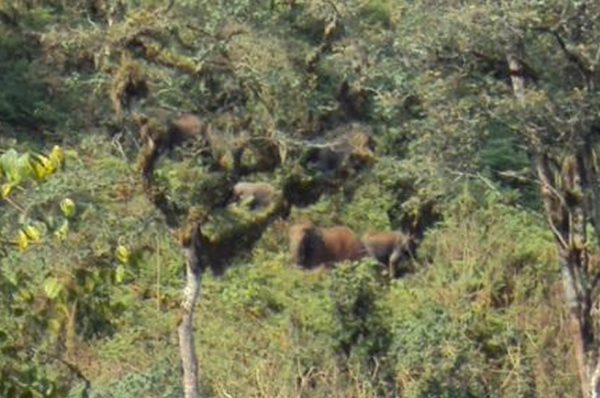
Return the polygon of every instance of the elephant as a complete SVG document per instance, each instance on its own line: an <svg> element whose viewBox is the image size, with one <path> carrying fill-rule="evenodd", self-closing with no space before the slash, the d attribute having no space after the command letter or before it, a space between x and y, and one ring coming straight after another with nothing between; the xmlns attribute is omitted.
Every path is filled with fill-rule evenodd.
<svg viewBox="0 0 600 398"><path fill-rule="evenodd" d="M328 228L320 228L316 226L311 222L303 222L293 225L289 230L289 239L291 255L296 265L305 268L313 268L323 264L330 267L335 263L347 260L358 260L366 256L367 252L363 244L356 236L352 230L344 226L336 226Z"/></svg>
<svg viewBox="0 0 600 398"><path fill-rule="evenodd" d="M206 130L206 125L199 117L191 114L184 114L169 123L168 129L168 133L174 145L181 142L203 136Z"/></svg>
<svg viewBox="0 0 600 398"><path fill-rule="evenodd" d="M274 187L267 183L238 182L233 188L234 201L248 207L250 210L255 211L263 209L270 205L273 201L276 192Z"/></svg>
<svg viewBox="0 0 600 398"><path fill-rule="evenodd" d="M189 114L185 114L173 119L169 119L169 117L162 112L153 112L152 118L145 115L137 115L136 120L140 128L139 135L142 143L150 148L154 157L157 157L174 149L179 146L183 145L187 142L199 139L206 140L206 124L199 117Z"/></svg>
<svg viewBox="0 0 600 398"><path fill-rule="evenodd" d="M416 249L416 240L411 236L398 231L385 231L383 232L368 232L363 235L361 240L366 249L369 256L374 258L380 263L387 266L390 278L394 278L401 264L413 257Z"/></svg>

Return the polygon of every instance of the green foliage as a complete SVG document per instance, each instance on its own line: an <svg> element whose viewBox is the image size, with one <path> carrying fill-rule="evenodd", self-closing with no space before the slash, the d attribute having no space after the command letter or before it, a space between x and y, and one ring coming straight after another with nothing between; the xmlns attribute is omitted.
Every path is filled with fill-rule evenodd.
<svg viewBox="0 0 600 398"><path fill-rule="evenodd" d="M5 312L0 319L0 325L10 319L19 332L19 338L13 343L26 351L31 347L50 352L62 347L66 348L67 355L74 355L82 341L112 334L124 309L122 296L114 282L120 283L117 264L126 257L128 268L135 274L139 259L134 255L124 256L122 246L128 240L125 225L129 225L132 236L142 227L140 219L131 217L149 210L144 200L131 207L122 195L130 195L131 191L123 191L123 179L129 174L109 173L101 179L84 177L98 173L96 167L103 168L107 161L120 166L120 160L108 157L97 163L93 160L102 144L96 141L93 153L81 152L82 157L71 157L61 172L53 175L33 190L25 188L14 192L10 198L12 205L2 212L0 226L3 237L15 236L20 247L12 246L1 262L0 284L6 292L15 292L5 303ZM30 371L36 377L29 381L33 384L21 383L26 392L28 388L38 389L34 380L47 378L57 392L45 396L65 396L69 371L67 367L50 376L44 376L48 361L36 360ZM23 368L24 357L15 356L8 363L7 373ZM115 206L127 206L130 210L129 218L106 216L114 211ZM55 157L59 160L64 158L57 149L50 154L45 164L52 165ZM3 162L7 177L14 179L12 162ZM94 194L100 187L110 187L110 192L105 192L105 196ZM113 227L123 232L119 237L112 237ZM136 238L136 250L143 247L143 243ZM130 172L126 166L120 172ZM26 250L18 255L18 248ZM38 154L36 159L47 159Z"/></svg>
<svg viewBox="0 0 600 398"><path fill-rule="evenodd" d="M346 221L347 225L354 230L358 231L371 230L392 230L389 218L390 209L394 202L390 191L383 189L380 185L367 182L356 190L352 201L343 206L341 218Z"/></svg>
<svg viewBox="0 0 600 398"><path fill-rule="evenodd" d="M380 24L384 27L388 27L391 22L391 7L393 7L392 2L388 0L372 0L368 1L365 1L365 4L361 8L358 15L364 18L364 22L371 24Z"/></svg>
<svg viewBox="0 0 600 398"><path fill-rule="evenodd" d="M34 396L36 397L53 398L64 397L68 391L66 379L57 375L50 365L45 362L45 358L34 352L28 352L21 347L15 339L8 333L4 330L9 330L7 325L0 328L0 370L0 394L6 397L25 398Z"/></svg>
<svg viewBox="0 0 600 398"><path fill-rule="evenodd" d="M382 358L384 358L390 343L389 325L386 321L389 316L387 309L379 307L385 290L379 264L370 260L358 264L342 265L332 274L329 288L333 305L335 332L333 338L335 342L335 351L346 358L353 356L359 359L366 369L381 365Z"/></svg>
<svg viewBox="0 0 600 398"><path fill-rule="evenodd" d="M46 93L47 87L43 80L43 75L38 67L29 60L37 55L37 49L28 43L25 38L12 32L4 27L0 27L0 60L0 83L3 88L0 98L0 119L4 122L31 128L39 123L46 124L53 124L58 122L57 115L53 113L46 101Z"/></svg>
<svg viewBox="0 0 600 398"><path fill-rule="evenodd" d="M173 381L179 378L179 366L177 362L169 358L158 358L151 367L144 371L130 374L120 380L114 382L108 387L99 389L90 395L92 397L102 398L108 396L116 398L123 398L135 396L139 396L161 398L170 398L181 397L183 393L182 388L178 383L173 383Z"/></svg>
<svg viewBox="0 0 600 398"><path fill-rule="evenodd" d="M568 331L562 322L564 312L548 310L560 302L557 268L552 238L535 217L505 204L497 193L471 183L462 190L462 195L447 206L444 225L429 232L417 258L422 267L416 274L387 286L372 261L342 265L330 273L319 271L307 273L290 267L288 256L259 249L255 251L252 264L230 270L222 280L206 279L199 315L198 346L204 361L203 371L218 396L261 391L267 395L294 395L302 391L309 396L354 396L352 390L362 388L366 396L392 396L397 392L410 397L445 396L451 397L500 395L521 396L559 395L575 388L572 364L566 355ZM570 374L547 378L550 368L542 365L545 358Z"/></svg>
<svg viewBox="0 0 600 398"><path fill-rule="evenodd" d="M504 204L492 195L487 205L473 197L468 189L450 208L443 227L428 236L420 251L430 257L428 268L412 280L401 281L392 288L389 299L394 311L393 348L400 390L408 397L435 396L461 397L472 396L495 396L501 392L514 396L532 396L544 395L542 391L574 388L572 379L547 380L536 368L548 353L548 348L542 348L546 335L569 333L556 323L549 323L536 314L543 302L561 299L554 295L553 288L558 282L558 270L549 264L555 264L551 236L534 222L531 215L523 214ZM535 337L530 334L530 330L539 330Z"/></svg>
<svg viewBox="0 0 600 398"><path fill-rule="evenodd" d="M65 156L62 148L55 146L48 156L35 153L26 153L20 154L14 149L10 149L0 155L0 199L7 200L15 188L22 184L32 181L43 181L49 176L57 171L64 163Z"/></svg>

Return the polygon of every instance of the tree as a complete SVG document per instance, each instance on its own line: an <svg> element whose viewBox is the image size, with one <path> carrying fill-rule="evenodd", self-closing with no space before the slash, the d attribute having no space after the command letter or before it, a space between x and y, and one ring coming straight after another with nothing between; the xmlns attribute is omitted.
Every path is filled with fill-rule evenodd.
<svg viewBox="0 0 600 398"><path fill-rule="evenodd" d="M51 2L46 9L34 2L22 8L7 7L3 23L20 22L43 8L43 15L64 15L90 23L76 31L58 29L44 36L36 33L43 51L57 76L69 75L74 91L82 90L80 108L90 110L86 116L90 125L102 124L128 138L127 152L139 142L133 131L139 128L142 145L139 159L144 189L149 199L163 215L167 226L177 236L186 257L186 284L179 331L186 396L198 396L197 361L193 344L193 311L200 289L201 276L208 268L220 275L232 259L247 252L273 219L288 213L291 206L313 203L323 194L337 191L348 178L358 175L363 167L372 163L372 143L368 135L350 127L334 130L336 126L355 120L354 112L364 115L366 108L365 95L344 83L338 97L333 93L341 79L336 77L332 86L320 69L324 56L329 54L340 30L339 11L330 2L316 2L299 14L283 5L256 8L252 2L241 1L231 6L216 6L202 2L170 2L167 6L152 7L152 2L134 5L110 0L70 6ZM271 205L259 213L241 207L229 206L232 187L242 179L272 180L278 192ZM284 31L303 30L302 23L308 21L313 25L298 42L308 61L297 63L296 49L292 52L278 42L263 39L276 30L261 24L273 17L300 19ZM170 122L185 111L203 116L191 145L180 145ZM97 93L106 94L107 101L89 94L88 85L92 80ZM181 164L167 158L163 164L168 172L161 172L158 161L166 158L165 154L173 155ZM67 36L70 46L60 46ZM307 141L321 134L321 141ZM286 101L276 100L284 92Z"/></svg>
<svg viewBox="0 0 600 398"><path fill-rule="evenodd" d="M289 214L290 206L300 203L304 205L316 201L325 189L337 189L348 174L358 172L370 158L366 142L352 147L343 146L337 147L335 142L314 147L307 143L303 143L303 150L297 152L298 156L295 167L290 159L285 165L275 151L274 145L267 136L256 136L245 140L238 137L226 143L232 163L221 164L217 151L204 151L206 164L212 164L211 168L200 167L195 175L200 182L186 208L180 202L169 199L174 196L161 188L154 176L160 155L172 138L164 135L175 134L175 130L169 129L160 133L144 131L146 139L140 158L143 184L148 198L164 215L166 224L178 238L186 257L186 282L181 310L181 320L179 326L179 340L184 372L184 388L186 397L198 396L198 368L193 337L193 312L200 290L201 279L204 272L210 268L217 275L221 274L233 259L250 251L253 245L261 236L263 232L274 219ZM250 178L254 174L277 171L285 173L280 177L280 186L270 204L257 212L245 206L245 201L232 206L231 202L233 185L243 178ZM315 168L319 165L320 156L319 151L325 147L325 154L341 161L323 171L328 177L308 178L299 163L308 158L316 162ZM255 158L270 160L268 165L257 162L245 163L244 159L246 151L252 151ZM290 166L297 171L284 172ZM349 158L354 158L354 162L349 163ZM192 167L189 162L185 167ZM203 141L200 135L198 141Z"/></svg>
<svg viewBox="0 0 600 398"><path fill-rule="evenodd" d="M530 151L535 171L540 184L541 196L548 223L555 236L563 278L565 301L571 316L573 342L578 362L580 382L584 396L595 397L600 396L600 367L598 345L598 333L593 308L597 305L598 273L590 267L590 240L588 230L590 224L594 227L596 237L600 237L598 203L599 186L596 141L598 120L595 110L599 99L594 89L598 75L594 72L598 61L585 56L596 47L591 40L599 34L593 30L580 31L582 26L587 26L600 15L600 8L591 3L583 2L562 16L555 15L556 21L542 21L518 27L506 56L522 132ZM572 72L565 82L525 82L525 62L530 56L524 47L528 36L534 41L556 48L557 56L551 64L556 74Z"/></svg>
<svg viewBox="0 0 600 398"><path fill-rule="evenodd" d="M292 205L305 206L319 199L321 194L338 190L373 160L372 142L366 133L358 131L338 130L328 141L316 143L304 140L295 140L263 126L251 116L247 104L230 104L242 107L240 116L233 112L216 110L217 117L210 123L189 115L183 117L194 122L193 130L181 125L180 120L167 120L151 116L137 117L143 142L139 160L139 166L146 195L163 215L167 226L178 238L186 259L186 278L178 334L184 373L183 382L186 397L198 397L198 367L193 336L194 308L200 292L200 286L203 273L210 268L217 275L221 274L233 259L248 252L273 220L288 214ZM279 182L277 192L270 204L257 212L247 208L231 206L232 188L237 182L258 177ZM188 170L188 196L184 199L161 185L154 176L161 156L174 150L183 155L184 168ZM113 99L117 113L122 111L121 103L129 103L133 93L141 93L142 81L136 68L126 68L120 80L128 83L114 86ZM248 77L233 72L229 79L243 90L242 95L246 97L255 96L254 88L244 88L244 82ZM218 44L228 70L229 51L227 43L239 31L228 33ZM230 133L220 130L219 118L225 119ZM323 33L325 42L330 40L331 28L327 25ZM183 141L192 137L192 144L182 148ZM315 60L307 73L314 74ZM256 100L264 102L260 94Z"/></svg>
<svg viewBox="0 0 600 398"><path fill-rule="evenodd" d="M532 165L530 173L520 173L523 179L533 178L539 189L544 214L556 239L563 279L565 302L571 314L572 335L578 363L581 388L586 398L600 395L600 377L597 318L598 274L589 261L593 243L599 236L600 215L598 204L600 190L597 159L598 115L598 41L600 32L594 22L600 15L600 8L596 2L586 1L573 2L550 1L536 2L469 5L447 4L427 19L428 26L438 33L418 44L430 51L411 62L422 69L420 76L423 82L420 92L424 110L426 127L447 131L451 122L453 127L445 141L438 136L432 142L448 149L441 157L442 164L459 172L479 171L480 163L462 164L460 158L453 157L457 149L473 151L475 156L465 158L477 161L477 148L484 148L493 136L515 137L528 155ZM498 170L491 170L493 179L519 178L519 173L502 173ZM416 7L417 14L426 10ZM593 239L590 234L589 226L593 227Z"/></svg>

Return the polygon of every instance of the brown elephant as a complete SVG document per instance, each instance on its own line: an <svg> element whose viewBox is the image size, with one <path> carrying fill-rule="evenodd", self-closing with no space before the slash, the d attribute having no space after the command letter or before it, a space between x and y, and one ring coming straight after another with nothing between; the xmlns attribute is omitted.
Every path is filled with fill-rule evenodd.
<svg viewBox="0 0 600 398"><path fill-rule="evenodd" d="M162 112L156 111L150 118L145 115L137 115L136 120L140 127L139 134L143 143L148 144L158 152L163 153L171 150L178 146L182 145L186 142L206 138L206 126L199 117L189 114L185 114L173 119L169 119L169 116Z"/></svg>
<svg viewBox="0 0 600 398"><path fill-rule="evenodd" d="M289 234L290 250L295 264L304 268L313 268L323 264L331 267L334 263L346 260L357 260L365 256L367 252L363 244L349 228L342 226L336 226L329 228L320 228L316 226L311 222L303 222L292 226L289 230Z"/></svg>
<svg viewBox="0 0 600 398"><path fill-rule="evenodd" d="M173 143L176 144L185 141L189 139L193 139L204 136L206 131L206 126L199 117L191 114L184 114L169 123L168 129L168 134L170 135L170 139L174 141Z"/></svg>
<svg viewBox="0 0 600 398"><path fill-rule="evenodd" d="M368 232L363 235L362 241L369 255L382 264L388 267L389 277L394 278L401 264L413 257L416 247L415 239L409 235L396 231L386 231L384 232Z"/></svg>
<svg viewBox="0 0 600 398"><path fill-rule="evenodd" d="M276 191L274 187L267 183L238 182L233 188L234 201L248 207L250 210L255 211L263 209L270 205L273 202Z"/></svg>

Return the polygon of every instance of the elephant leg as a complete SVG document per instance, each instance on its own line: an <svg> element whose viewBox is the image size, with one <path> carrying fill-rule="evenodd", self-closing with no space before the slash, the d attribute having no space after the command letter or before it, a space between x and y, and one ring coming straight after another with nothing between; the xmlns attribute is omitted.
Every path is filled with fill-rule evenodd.
<svg viewBox="0 0 600 398"><path fill-rule="evenodd" d="M396 276L396 272L398 267L401 254L399 249L394 249L389 258L388 264L389 272L390 279L394 279Z"/></svg>

